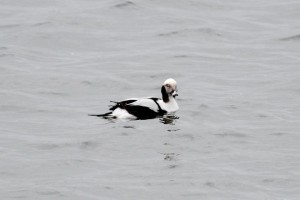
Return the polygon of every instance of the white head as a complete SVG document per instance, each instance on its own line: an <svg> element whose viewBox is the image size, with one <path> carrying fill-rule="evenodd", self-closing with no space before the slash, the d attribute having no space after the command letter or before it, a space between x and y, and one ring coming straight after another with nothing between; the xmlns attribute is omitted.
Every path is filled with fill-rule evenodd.
<svg viewBox="0 0 300 200"><path fill-rule="evenodd" d="M164 102L168 102L170 97L176 98L174 97L178 96L177 91L177 84L175 80L171 78L170 78L168 79L164 82L162 87L161 89L163 100Z"/></svg>

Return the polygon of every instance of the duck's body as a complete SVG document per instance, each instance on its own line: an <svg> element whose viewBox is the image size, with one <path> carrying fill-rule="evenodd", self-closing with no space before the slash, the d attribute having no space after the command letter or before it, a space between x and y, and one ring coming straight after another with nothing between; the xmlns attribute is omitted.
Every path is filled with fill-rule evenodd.
<svg viewBox="0 0 300 200"><path fill-rule="evenodd" d="M162 95L162 99L153 97L137 98L132 98L128 99L118 102L113 102L116 104L109 108L110 112L104 114L96 115L92 115L94 116L110 118L131 119L149 119L169 113L175 113L179 108L174 96L177 96L177 90L176 81L173 79L167 79L164 83L161 89Z"/></svg>

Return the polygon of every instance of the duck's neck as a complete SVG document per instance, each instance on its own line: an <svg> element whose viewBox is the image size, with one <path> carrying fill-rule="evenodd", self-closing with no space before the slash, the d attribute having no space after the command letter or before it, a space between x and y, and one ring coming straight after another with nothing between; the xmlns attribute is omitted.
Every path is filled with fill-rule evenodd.
<svg viewBox="0 0 300 200"><path fill-rule="evenodd" d="M168 113L177 111L178 109L179 108L177 103L174 97L171 95L170 97L169 95L168 102L165 102L164 100L164 105L163 107Z"/></svg>
<svg viewBox="0 0 300 200"><path fill-rule="evenodd" d="M175 99L176 98L171 95L168 96L168 101L169 103L176 102ZM167 103L167 102L166 101L166 103Z"/></svg>

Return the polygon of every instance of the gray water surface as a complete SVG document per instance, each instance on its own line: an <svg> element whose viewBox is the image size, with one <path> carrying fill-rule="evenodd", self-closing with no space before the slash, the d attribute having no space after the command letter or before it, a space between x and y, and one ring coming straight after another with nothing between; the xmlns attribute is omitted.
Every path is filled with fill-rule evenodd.
<svg viewBox="0 0 300 200"><path fill-rule="evenodd" d="M0 199L102 199L113 200L152 199L259 200L298 200L300 196L300 88L300 2L293 0L232 1L206 0L182 0L176 1L140 0L67 0L63 1L15 0L0 0ZM167 124L159 119L132 121L111 121L87 116L106 112L111 99L116 101L131 97L154 96L160 97L160 88L165 79L171 77L177 80L179 89L177 119Z"/></svg>

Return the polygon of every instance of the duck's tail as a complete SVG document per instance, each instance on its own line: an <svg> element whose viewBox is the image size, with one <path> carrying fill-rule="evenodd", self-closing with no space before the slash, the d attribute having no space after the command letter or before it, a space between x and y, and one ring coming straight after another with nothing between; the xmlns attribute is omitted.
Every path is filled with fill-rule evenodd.
<svg viewBox="0 0 300 200"><path fill-rule="evenodd" d="M89 114L88 116L102 117L107 117L111 116L112 112L107 112L109 113L101 114Z"/></svg>

